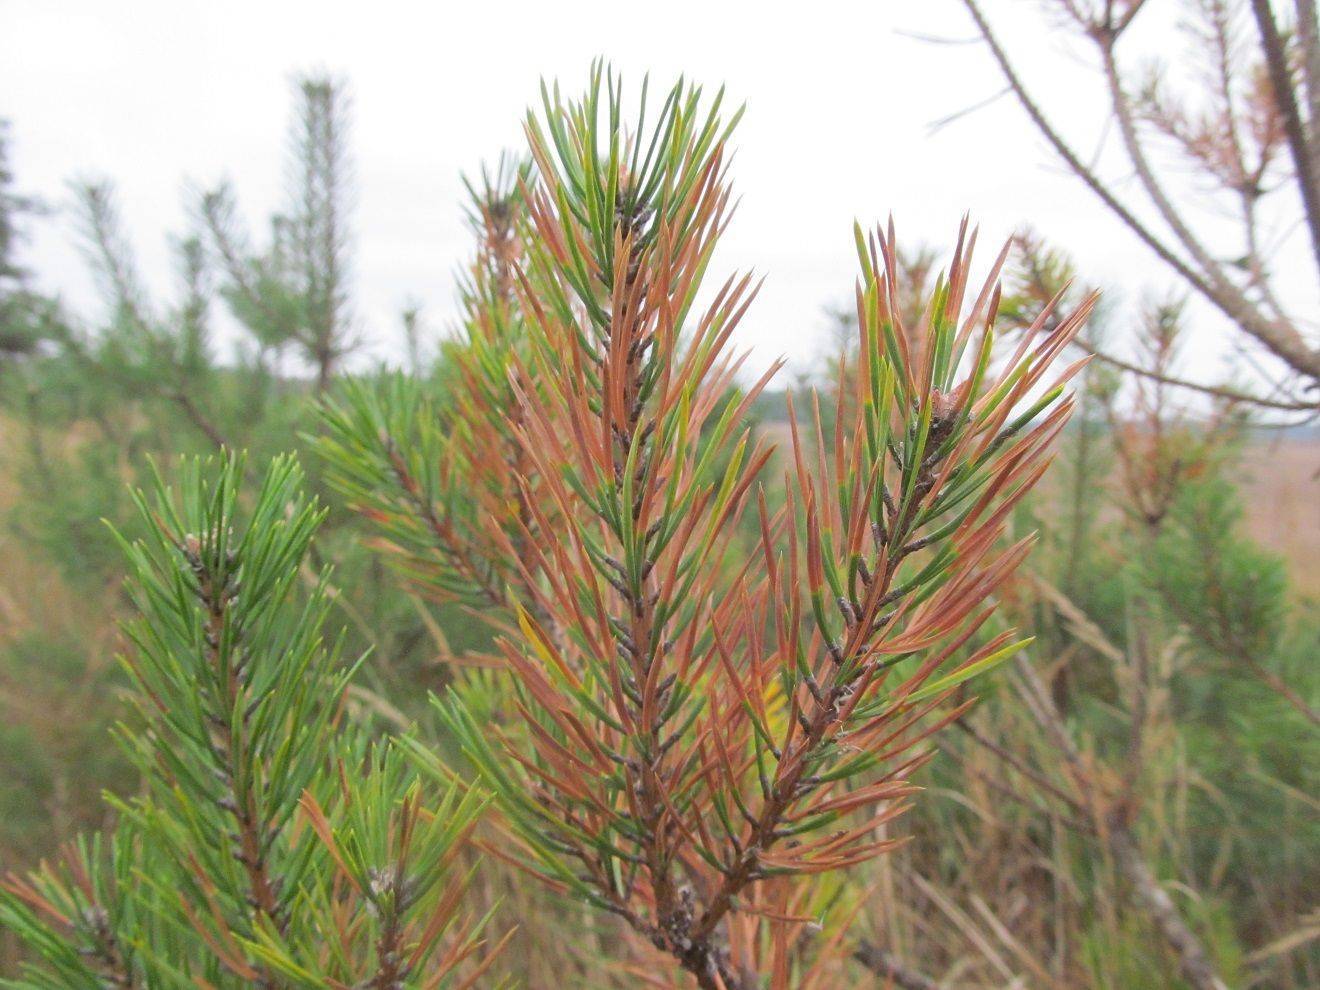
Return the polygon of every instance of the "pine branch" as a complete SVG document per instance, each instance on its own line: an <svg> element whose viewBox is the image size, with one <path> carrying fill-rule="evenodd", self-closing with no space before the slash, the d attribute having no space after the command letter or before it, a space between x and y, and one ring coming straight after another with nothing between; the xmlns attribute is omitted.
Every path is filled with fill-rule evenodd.
<svg viewBox="0 0 1320 990"><path fill-rule="evenodd" d="M1000 256L986 285L973 296L967 275L976 234L964 229L952 264L916 325L904 325L893 232L859 233L858 364L840 380L832 448L816 402L814 442L801 439L795 419L790 504L774 513L753 487L771 452L748 436L742 418L769 375L745 392L729 394L740 359L729 352L730 336L755 294L750 278L729 278L703 313L692 312L710 256L729 218L721 99L681 83L663 95L659 112L627 140L621 81L597 65L584 100L567 104L549 87L526 127L540 180L527 201L535 236L519 283L532 356L515 364L518 439L539 487L529 505L542 538L525 544L540 580L521 589L520 629L501 644L516 681L517 734L479 724L454 697L441 710L496 797L535 874L625 920L705 987L753 987L766 964L729 936L771 881L841 870L892 849L874 830L907 809L908 775L926 760L921 741L964 710L943 706L957 687L1016 649L1008 636L976 637L992 610L987 599L1026 552L1026 542L997 550L1005 517L1045 470L1049 446L1070 413L1061 391L1078 364L1044 380L1083 322L1094 300L1056 321L1049 306L1006 362L993 360ZM751 556L733 550L743 516L761 538ZM791 923L764 921L779 946Z"/></svg>

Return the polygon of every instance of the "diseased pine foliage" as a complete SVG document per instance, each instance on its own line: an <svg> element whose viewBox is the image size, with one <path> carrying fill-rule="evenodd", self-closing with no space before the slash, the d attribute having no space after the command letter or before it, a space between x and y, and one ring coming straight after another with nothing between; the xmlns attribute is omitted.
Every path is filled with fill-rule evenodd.
<svg viewBox="0 0 1320 990"><path fill-rule="evenodd" d="M509 732L472 718L458 699L443 704L447 723L496 795L526 864L554 886L618 915L707 986L750 986L765 966L793 980L788 934L804 922L785 907L801 897L774 877L806 877L859 863L894 846L874 830L904 810L922 738L964 710L944 706L961 684L1013 651L1010 633L978 638L994 589L1022 558L1028 544L1000 545L1004 518L1044 471L1049 447L1070 411L1050 368L1084 320L1090 303L1046 329L1049 309L1011 354L996 348L994 272L969 299L970 236L916 322L905 326L899 309L892 230L859 241L859 370L841 380L836 422L811 421L816 443L796 442L787 505L772 511L759 481L772 452L744 427L747 410L775 369L747 392L729 399L741 363L728 342L755 294L751 277L730 277L703 307L697 298L731 206L723 148L734 122L721 119L722 99L680 82L650 112L643 92L634 133L628 132L620 80L597 68L585 99L571 104L549 88L527 126L538 182L523 182L528 218L515 300L496 292L469 316L469 363L484 361L490 328L519 312L518 346L501 351L484 377L459 364L458 404L476 392L502 433L474 464L466 432L423 427L432 445L403 454L396 445L420 411L389 392L328 413L339 482L404 553L407 569L448 591L502 602L487 576L506 566L520 630L502 637L519 717ZM503 484L456 539L445 498L482 489L491 472L521 459L513 498ZM410 480L437 464L447 474L426 486ZM466 533L473 525L498 546L485 549ZM767 924L764 934L742 923L744 909Z"/></svg>
<svg viewBox="0 0 1320 990"><path fill-rule="evenodd" d="M86 326L27 290L5 242L0 303L15 303L20 346L3 351L4 415L21 414L39 519L22 529L51 550L94 608L57 626L93 629L118 606L96 536L106 515L123 536L137 618L128 625L123 680L97 670L92 656L63 708L123 719L118 735L139 784L112 784L104 811L57 773L42 808L61 853L0 892L0 967L19 957L12 987L1307 987L1315 982L1315 630L1295 604L1277 561L1242 537L1235 471L1250 434L1238 386L1198 386L1217 402L1211 419L1180 403L1179 341L1195 332L1196 314L1174 296L1144 307L1132 330L1139 344L1131 362L1109 351L1116 312L1074 283L1073 265L1033 233L1020 234L986 269L965 223L943 272L935 249L900 250L893 226L857 231L855 302L840 317L826 384L804 396L773 392L777 366L750 384L734 340L751 324L758 284L749 275L714 276L721 236L734 214L728 168L738 110L686 82L625 97L621 79L594 66L584 96L547 85L526 122L526 156L504 156L467 183L471 263L459 275L460 326L435 349L411 306L403 314L411 373L344 376L353 343L345 91L337 82L308 78L296 89L291 200L264 247L250 248L226 189L202 198L199 236L180 238L180 290L171 304L150 297L103 183L83 187L88 246L101 275L108 321ZM71 662L1 630L0 699L24 755L36 681ZM255 465L292 438L319 454L305 484L294 462L277 457L266 472L227 453L161 480L144 453L253 444ZM227 368L210 333L211 286L239 318L239 368ZM300 492L326 482L352 511L328 514ZM284 354L314 373L314 383L283 378ZM1141 4L1068 15L1101 23ZM1192 136L1196 125L1172 116L1149 124ZM151 496L123 497L124 481L147 478ZM13 769L0 779L0 808L12 806ZM0 613L13 614L12 582L0 583Z"/></svg>

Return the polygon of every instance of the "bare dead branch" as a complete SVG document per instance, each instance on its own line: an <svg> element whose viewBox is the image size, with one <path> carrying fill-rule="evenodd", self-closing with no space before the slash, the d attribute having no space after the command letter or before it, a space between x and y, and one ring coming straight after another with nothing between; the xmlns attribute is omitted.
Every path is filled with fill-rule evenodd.
<svg viewBox="0 0 1320 990"><path fill-rule="evenodd" d="M1085 164L1052 124L1024 84L976 0L963 0L1002 74L1032 122L1068 166L1137 237L1201 295L1278 358L1313 381L1320 378L1320 352L1308 345L1292 323L1269 317L1247 299L1240 289L1225 277L1219 267L1203 250L1193 253L1205 256L1192 264L1141 221L1092 168ZM1167 209L1159 210L1166 221L1172 216L1194 246L1197 242L1166 198ZM1103 51L1106 37L1111 42L1117 31L1131 22L1130 16L1099 33ZM1143 183L1147 189L1158 188L1147 163ZM1140 156L1140 143L1128 141L1130 153L1135 146ZM1143 159L1134 158L1140 176Z"/></svg>

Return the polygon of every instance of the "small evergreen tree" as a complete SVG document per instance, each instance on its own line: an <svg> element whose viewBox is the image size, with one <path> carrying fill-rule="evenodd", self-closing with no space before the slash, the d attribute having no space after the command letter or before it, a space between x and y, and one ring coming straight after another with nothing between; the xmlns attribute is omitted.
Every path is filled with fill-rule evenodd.
<svg viewBox="0 0 1320 990"><path fill-rule="evenodd" d="M138 716L118 734L141 770L145 790L132 800L115 802L121 822L111 837L77 842L56 865L4 881L0 917L37 955L14 988L193 987L456 987L470 984L482 923L463 918L459 855L481 808L480 795L451 786L437 795L408 772L395 743L373 741L344 714L344 691L354 666L341 663L339 646L323 636L328 604L323 583L301 595L298 576L323 511L300 494L301 472L289 457L273 461L249 510L240 508L241 459L226 457L218 464L187 461L174 488L158 478L153 497L137 497L147 536L124 546L131 568L131 593L140 615L126 630L134 648L125 659Z"/></svg>
<svg viewBox="0 0 1320 990"><path fill-rule="evenodd" d="M9 121L0 120L0 358L12 359L32 354L41 342L50 336L55 315L54 304L33 292L28 285L29 273L18 258L18 246L23 236L22 218L41 212L41 204L34 198L15 192L15 177L9 163Z"/></svg>
<svg viewBox="0 0 1320 990"><path fill-rule="evenodd" d="M349 279L350 233L349 216L353 194L348 145L348 93L344 83L329 76L307 75L295 81L298 113L290 129L289 160L290 196L286 211L272 218L269 243L264 251L254 252L238 218L234 191L226 184L201 196L200 214L225 281L222 290L235 315L265 347L293 347L314 370L316 391L324 391L356 344L352 323Z"/></svg>
<svg viewBox="0 0 1320 990"><path fill-rule="evenodd" d="M710 257L730 215L720 100L680 82L649 119L645 94L630 138L619 80L597 67L584 100L572 103L545 89L543 113L527 119L537 181L526 183L526 258L517 265L518 340L493 353L469 331L479 425L438 426L407 391L356 392L326 413L332 478L379 527L410 578L504 616L501 653L513 677L503 719L474 715L501 708L487 681L473 681L440 705L447 724L498 799L503 826L520 861L554 888L618 917L705 988L828 986L838 959L801 939L815 876L846 870L894 847L878 830L907 808L908 774L926 758L918 743L966 708L952 700L964 683L1016 649L1009 633L978 635L994 610L988 599L1025 553L1029 541L1000 546L1005 517L1045 470L1049 446L1070 413L1060 394L1075 367L1045 380L1092 304L1056 321L1047 306L1006 361L996 361L997 263L979 292L968 282L972 237L961 242L914 324L905 321L892 231L859 237L858 370L841 378L828 456L822 416L812 417L810 441L794 436L787 505L773 512L756 483L772 452L749 437L743 417L772 371L737 401L725 401L741 360L729 353L730 337L755 293L750 277L730 278L697 310ZM470 448L468 430L500 430L523 465L509 472L503 443ZM481 304L472 326L496 325L504 297ZM513 480L504 497L484 497L491 471Z"/></svg>

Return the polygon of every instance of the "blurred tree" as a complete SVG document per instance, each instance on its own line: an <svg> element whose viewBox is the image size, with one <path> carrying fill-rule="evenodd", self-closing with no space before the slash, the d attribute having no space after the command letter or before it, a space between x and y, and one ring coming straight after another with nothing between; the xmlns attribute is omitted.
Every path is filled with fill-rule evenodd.
<svg viewBox="0 0 1320 990"><path fill-rule="evenodd" d="M317 392L327 389L343 359L357 346L350 303L350 212L354 195L348 147L349 99L346 84L332 77L308 75L295 81L298 111L290 129L288 170L290 187L287 209L272 218L268 247L263 251L254 250L239 220L234 192L227 184L201 195L200 214L225 280L221 290L234 313L263 346L278 349L293 347L314 370Z"/></svg>
<svg viewBox="0 0 1320 990"><path fill-rule="evenodd" d="M32 291L28 285L29 273L19 260L18 249L24 235L23 218L39 215L45 211L40 201L15 191L16 181L9 162L9 121L0 120L0 359L12 359L32 354L42 342L56 332L57 315L54 303Z"/></svg>
<svg viewBox="0 0 1320 990"><path fill-rule="evenodd" d="M119 556L104 519L132 537L142 534L127 491L148 481L147 457L214 451L223 445L248 450L258 463L295 443L313 418L304 383L284 378L264 358L271 347L243 322L228 354L215 333L216 264L204 238L186 234L171 241L178 279L172 295L151 292L143 281L109 181L85 179L74 184L73 212L102 303L100 312L70 313L30 291L14 249L29 200L15 194L6 169L5 276L0 279L0 335L19 344L0 358L0 455L5 459L0 501L8 525L0 541L0 568L14 579L0 588L0 700L13 744L44 755L28 765L0 763L0 817L9 823L0 855L8 865L37 860L79 828L97 825L103 814L93 779L120 791L131 789L133 777L115 749L102 746L104 726L122 717L118 679L107 642L124 603L118 591ZM326 528L317 559L336 562L338 579L348 587L331 598L352 624L349 641L354 649L377 648L378 660L354 688L361 700L390 692L399 679L434 679L433 621L404 596L346 526L354 517L339 511ZM342 277L319 269L321 254L308 251L303 272L316 286L341 286L321 294L343 311ZM313 87L304 136L324 135L333 93ZM44 675L35 678L36 658L68 655L82 662L47 663ZM322 167L319 188L331 183Z"/></svg>

